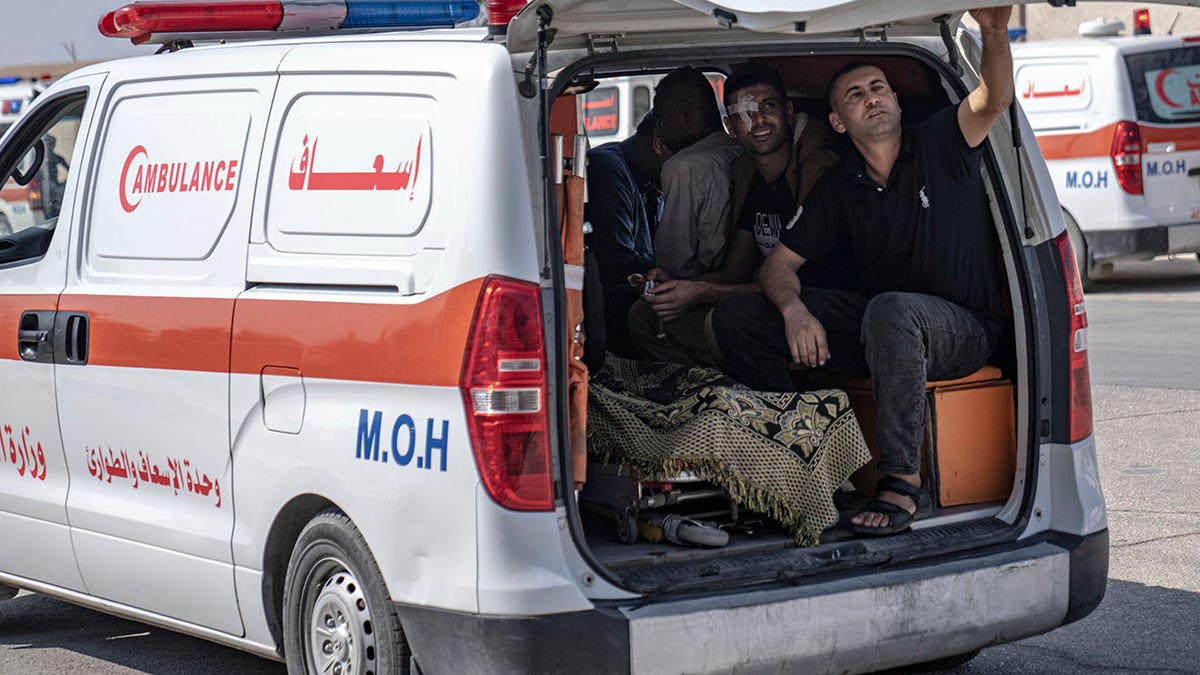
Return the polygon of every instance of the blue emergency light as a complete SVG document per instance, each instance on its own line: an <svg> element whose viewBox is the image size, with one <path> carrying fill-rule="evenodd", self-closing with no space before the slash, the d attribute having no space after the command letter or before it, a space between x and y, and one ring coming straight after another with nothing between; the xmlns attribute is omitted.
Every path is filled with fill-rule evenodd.
<svg viewBox="0 0 1200 675"><path fill-rule="evenodd" d="M20 83L22 78L9 76L0 77L0 85L8 85Z"/></svg>
<svg viewBox="0 0 1200 675"><path fill-rule="evenodd" d="M348 29L399 29L450 26L476 18L479 12L477 0L336 0L321 2L309 0L197 0L185 2L160 1L133 2L106 14L100 20L98 27L104 36L129 38L136 44L148 41L155 34L217 34L266 31L281 32Z"/></svg>

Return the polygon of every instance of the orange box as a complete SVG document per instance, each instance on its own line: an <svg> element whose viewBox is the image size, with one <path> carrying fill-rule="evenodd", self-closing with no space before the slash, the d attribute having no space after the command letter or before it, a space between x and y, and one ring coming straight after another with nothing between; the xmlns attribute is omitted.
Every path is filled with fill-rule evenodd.
<svg viewBox="0 0 1200 675"><path fill-rule="evenodd" d="M929 382L926 387L925 436L921 451L923 480L929 481L936 499L935 504L943 507L1003 500L1007 498L1012 488L1015 470L1015 421L1011 382L1002 378L998 368L987 366L964 378ZM827 375L805 376L803 387L836 387L844 390L848 396L872 454L872 460L850 478L857 491L864 494L873 494L876 483L882 475L876 467L879 456L876 407L869 378Z"/></svg>

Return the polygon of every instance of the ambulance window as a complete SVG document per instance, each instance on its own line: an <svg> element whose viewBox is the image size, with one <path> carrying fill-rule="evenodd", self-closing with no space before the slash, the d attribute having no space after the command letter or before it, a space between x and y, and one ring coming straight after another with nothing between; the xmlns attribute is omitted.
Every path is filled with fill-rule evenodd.
<svg viewBox="0 0 1200 675"><path fill-rule="evenodd" d="M1200 47L1183 47L1128 55L1125 59L1129 73L1139 121L1168 124L1177 123L1194 123L1200 120Z"/></svg>
<svg viewBox="0 0 1200 675"><path fill-rule="evenodd" d="M633 112L632 119L634 124L639 123L651 107L651 93L649 87L642 85L635 87L633 94Z"/></svg>
<svg viewBox="0 0 1200 675"><path fill-rule="evenodd" d="M254 111L261 107L261 96L255 91L213 89L143 96L125 95L112 107L101 149L88 220L89 259L100 259L195 261L208 260L233 218L241 195L248 194L254 178L245 161Z"/></svg>
<svg viewBox="0 0 1200 675"><path fill-rule="evenodd" d="M80 95L63 99L59 105L51 107L42 120L32 120L18 131L11 144L12 152L5 151L3 163L8 170L8 177L0 193L0 235L5 243L0 249L0 265L40 257L47 249L67 192L70 163L85 101Z"/></svg>
<svg viewBox="0 0 1200 675"><path fill-rule="evenodd" d="M349 94L302 94L292 102L283 118L271 176L266 212L267 239L275 250L299 253L328 253L339 250L378 254L398 239L416 236L429 216L438 137L434 133L434 122L439 116L438 100L424 95Z"/></svg>

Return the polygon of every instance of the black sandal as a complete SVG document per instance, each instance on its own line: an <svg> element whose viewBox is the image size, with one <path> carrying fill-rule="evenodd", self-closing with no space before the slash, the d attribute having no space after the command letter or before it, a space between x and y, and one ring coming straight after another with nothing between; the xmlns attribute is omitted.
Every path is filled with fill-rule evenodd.
<svg viewBox="0 0 1200 675"><path fill-rule="evenodd" d="M916 511L911 513L901 506L875 498L868 501L859 511L858 515L868 512L879 513L888 517L889 521L887 525L876 527L848 523L848 528L856 534L868 536L883 536L901 532L911 527L912 522L928 514L930 507L930 496L924 485L919 487L893 476L884 476L877 484L876 493L889 492L910 498L916 505Z"/></svg>

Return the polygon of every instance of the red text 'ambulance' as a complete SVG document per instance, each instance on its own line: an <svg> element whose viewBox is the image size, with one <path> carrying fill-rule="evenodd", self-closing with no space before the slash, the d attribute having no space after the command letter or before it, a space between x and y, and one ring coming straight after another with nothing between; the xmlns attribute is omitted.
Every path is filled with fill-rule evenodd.
<svg viewBox="0 0 1200 675"><path fill-rule="evenodd" d="M138 145L131 150L126 159L120 176L120 198L122 209L131 214L139 205L144 195L159 193L212 192L234 190L237 175L238 159L159 162L152 162L145 146Z"/></svg>

